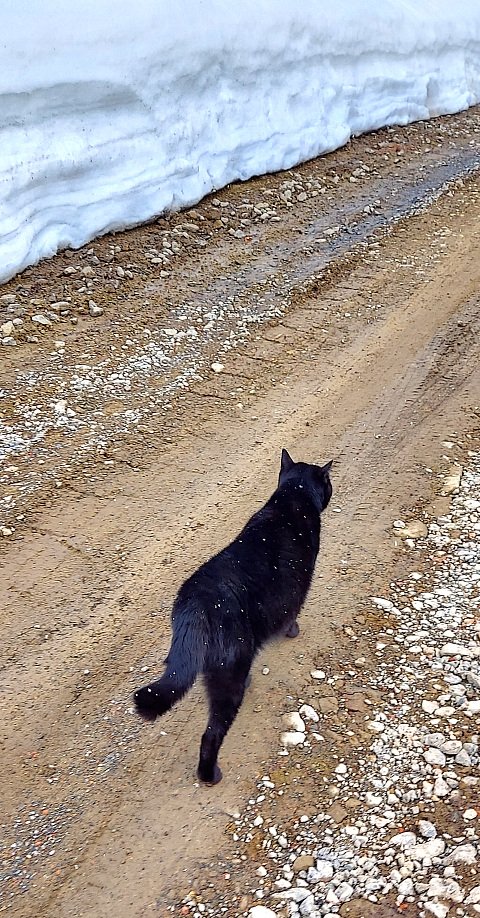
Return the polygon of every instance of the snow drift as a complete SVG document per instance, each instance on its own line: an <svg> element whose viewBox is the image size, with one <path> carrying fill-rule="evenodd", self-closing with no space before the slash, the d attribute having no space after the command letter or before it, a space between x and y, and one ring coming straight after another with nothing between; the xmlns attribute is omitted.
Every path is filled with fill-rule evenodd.
<svg viewBox="0 0 480 918"><path fill-rule="evenodd" d="M191 205L209 192L235 180L288 167L343 145L352 134L458 111L480 101L480 3L476 0L383 0L379 5L366 0L243 0L235 5L224 0L136 0L84 0L80 5L49 0L8 0L3 4L0 55L0 281L64 246L78 247L96 235L134 225L164 211Z"/></svg>

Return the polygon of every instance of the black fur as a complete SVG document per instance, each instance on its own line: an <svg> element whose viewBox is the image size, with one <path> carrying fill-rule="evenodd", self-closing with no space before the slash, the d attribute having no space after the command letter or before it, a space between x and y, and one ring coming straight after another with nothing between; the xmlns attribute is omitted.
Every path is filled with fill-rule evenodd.
<svg viewBox="0 0 480 918"><path fill-rule="evenodd" d="M332 462L322 467L294 462L283 449L278 486L271 498L250 520L232 543L200 567L180 588L172 610L173 637L163 677L134 693L137 710L145 719L152 720L169 710L192 686L199 674L203 673L209 700L210 716L201 744L198 775L203 782L214 784L221 780L222 775L217 763L219 749L241 705L253 659L262 646L271 638L282 635L294 637L300 632L296 621L309 589L319 548L321 513L329 503L332 491L329 475Z"/></svg>

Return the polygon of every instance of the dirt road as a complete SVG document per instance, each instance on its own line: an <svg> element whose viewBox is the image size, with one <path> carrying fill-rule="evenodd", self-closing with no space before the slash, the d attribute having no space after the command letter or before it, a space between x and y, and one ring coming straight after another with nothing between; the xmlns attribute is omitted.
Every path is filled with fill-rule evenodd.
<svg viewBox="0 0 480 918"><path fill-rule="evenodd" d="M278 728L289 694L301 695L313 666L352 654L348 630L371 591L388 580L403 554L391 533L391 522L417 503L435 501L436 473L452 461L442 444L476 427L480 400L480 173L480 112L357 139L345 149L292 172L234 187L184 216L96 243L87 252L60 256L5 286L8 309L26 303L16 347L2 349L1 405L9 432L2 471L6 535L1 544L1 704L3 909L19 916L138 916L164 913L224 851L228 817L251 792L278 741ZM131 708L131 691L158 670L169 643L169 606L182 579L231 537L274 488L282 445L307 462L334 459L334 499L325 521L322 554L297 641L272 646L256 665L252 686L221 754L224 781L212 791L195 783L195 763L206 712L201 687L154 728L137 722ZM197 246L198 230L186 229L185 249L169 259L165 278L153 278L165 261L149 263L140 280L135 267L158 234L203 221L212 224L203 246ZM141 330L148 324L148 342L166 341L165 328L177 329L175 346L163 346L163 365L142 363ZM47 299L68 304L32 335L32 305L45 315ZM254 209L259 200L278 203L264 220ZM95 319L87 304L92 298L105 312ZM72 381L99 378L88 390ZM83 271L80 287L66 288ZM206 328L192 325L195 310ZM113 362L102 376L106 353ZM234 229L239 212L249 216Z"/></svg>

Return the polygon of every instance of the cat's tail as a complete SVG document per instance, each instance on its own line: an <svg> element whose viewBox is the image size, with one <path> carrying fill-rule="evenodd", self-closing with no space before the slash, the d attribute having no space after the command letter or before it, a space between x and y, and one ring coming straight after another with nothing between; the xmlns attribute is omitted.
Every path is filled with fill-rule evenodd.
<svg viewBox="0 0 480 918"><path fill-rule="evenodd" d="M190 616L187 615L174 622L174 632L171 647L166 661L166 670L161 678L137 690L134 695L134 699L137 711L145 720L154 721L156 717L164 714L190 690L202 668L205 655L205 642L195 627Z"/></svg>

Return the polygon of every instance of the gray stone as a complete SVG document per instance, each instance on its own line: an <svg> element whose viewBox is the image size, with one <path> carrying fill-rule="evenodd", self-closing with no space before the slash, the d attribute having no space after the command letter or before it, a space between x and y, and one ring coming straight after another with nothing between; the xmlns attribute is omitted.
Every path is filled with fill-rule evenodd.
<svg viewBox="0 0 480 918"><path fill-rule="evenodd" d="M442 744L440 750L446 755L457 755L461 751L462 747L462 742L458 740L449 740Z"/></svg>
<svg viewBox="0 0 480 918"><path fill-rule="evenodd" d="M429 747L440 748L445 743L446 739L445 735L440 732L427 734L424 738L424 744Z"/></svg>
<svg viewBox="0 0 480 918"><path fill-rule="evenodd" d="M41 326L49 327L53 324L47 317L42 314L36 314L32 316L32 322Z"/></svg>

